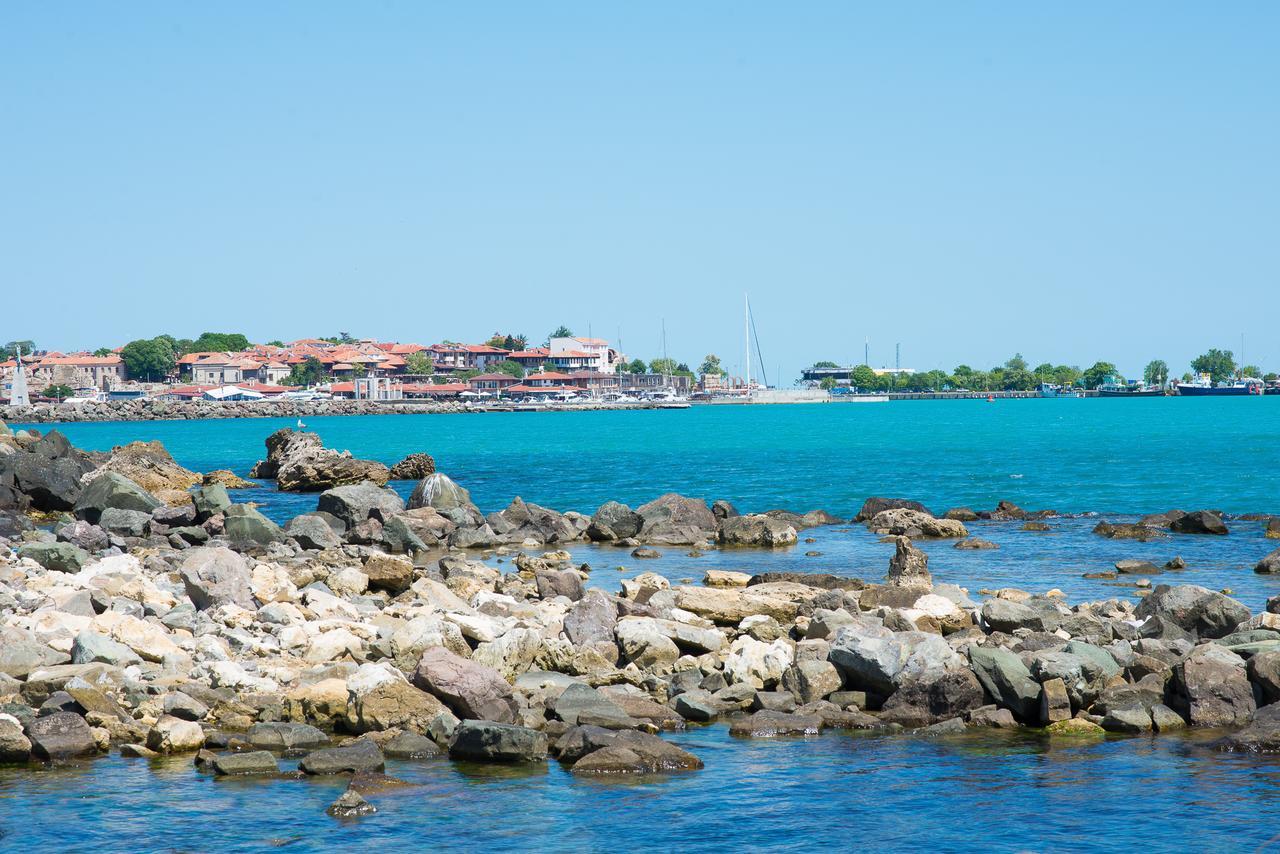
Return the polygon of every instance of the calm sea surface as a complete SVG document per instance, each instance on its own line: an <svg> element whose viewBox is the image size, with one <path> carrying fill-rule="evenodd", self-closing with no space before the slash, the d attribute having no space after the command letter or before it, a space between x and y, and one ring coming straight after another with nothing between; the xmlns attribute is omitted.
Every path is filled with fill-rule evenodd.
<svg viewBox="0 0 1280 854"><path fill-rule="evenodd" d="M0 772L0 851L223 851L356 849L407 850L808 850L864 846L893 851L1127 851L1141 846L1173 851L1279 850L1280 761L1212 753L1201 736L1110 739L1066 746L1037 736L984 734L942 739L825 734L819 738L740 741L717 724L670 737L705 760L705 771L625 783L576 780L557 765L526 772L435 762L393 764L388 771L417 785L371 798L381 812L354 824L328 819L323 810L342 790L340 781L227 782L196 775L184 760L153 764L114 757L62 770ZM823 508L847 517L870 495L913 497L938 510L961 504L983 510L1006 498L1026 507L1121 520L1162 509L1211 507L1234 513L1280 511L1280 397L1240 399L1071 400L896 402L885 405L702 407L679 411L308 418L327 445L390 463L414 451L427 451L489 511L517 496L561 510L591 511L610 498L637 505L666 491L731 500L743 510ZM1179 554L1188 568L1152 580L1229 589L1255 611L1280 591L1280 580L1253 574L1252 564L1280 543L1264 539L1260 522L1231 521L1228 537L1171 537L1147 543L1105 540L1090 533L1098 517L1051 519L1049 533L1024 532L1017 523L976 523L972 532L1000 544L998 552L958 552L949 542L925 543L934 577L977 591L1012 585L1037 592L1057 587L1075 601L1133 594L1125 583L1081 578L1130 556L1162 563ZM879 579L891 550L857 525L806 531L813 541L782 552L732 551L692 557L679 548L638 566L623 550L583 545L573 552L593 566L592 583L616 591L619 579L646 569L697 581L708 568L837 572ZM196 469L230 468L243 475L264 453L264 437L292 419L61 425L75 444L100 450L137 439L161 439L180 463ZM279 520L315 507L315 496L282 495L265 485L238 495Z"/></svg>

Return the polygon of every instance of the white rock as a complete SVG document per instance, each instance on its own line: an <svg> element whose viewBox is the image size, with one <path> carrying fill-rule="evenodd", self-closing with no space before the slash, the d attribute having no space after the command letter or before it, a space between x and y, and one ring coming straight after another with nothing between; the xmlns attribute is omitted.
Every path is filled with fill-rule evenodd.
<svg viewBox="0 0 1280 854"><path fill-rule="evenodd" d="M747 636L741 636L734 641L724 662L724 672L726 679L733 683L748 683L759 689L776 687L786 669L794 663L794 645L783 637L771 643L766 643Z"/></svg>

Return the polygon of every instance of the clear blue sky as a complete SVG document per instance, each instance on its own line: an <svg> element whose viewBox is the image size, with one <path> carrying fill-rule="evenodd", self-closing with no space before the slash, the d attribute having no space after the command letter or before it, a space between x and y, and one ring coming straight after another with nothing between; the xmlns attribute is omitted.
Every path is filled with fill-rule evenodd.
<svg viewBox="0 0 1280 854"><path fill-rule="evenodd" d="M26 337L58 350L113 344L161 332L242 331L257 340L338 333L413 341L478 340L499 329L541 338L558 323L616 339L631 356L658 355L664 317L671 355L692 362L713 350L736 372L742 359L742 293L751 293L766 363L789 380L814 359L859 360L868 335L874 364L891 364L896 341L908 367L990 366L1020 350L1032 363L1113 360L1131 377L1158 356L1180 373L1199 351L1247 342L1249 360L1280 371L1280 50L1280 3L1203 3L451 3L4 3L0 9L0 341Z"/></svg>

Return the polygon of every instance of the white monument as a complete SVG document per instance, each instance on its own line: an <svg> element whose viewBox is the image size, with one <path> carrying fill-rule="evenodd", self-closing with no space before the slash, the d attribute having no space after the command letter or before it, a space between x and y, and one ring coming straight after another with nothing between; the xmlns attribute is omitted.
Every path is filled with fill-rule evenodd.
<svg viewBox="0 0 1280 854"><path fill-rule="evenodd" d="M16 351L16 368L12 379L9 405L14 406L26 406L30 405L25 369L23 364L21 348L19 346Z"/></svg>

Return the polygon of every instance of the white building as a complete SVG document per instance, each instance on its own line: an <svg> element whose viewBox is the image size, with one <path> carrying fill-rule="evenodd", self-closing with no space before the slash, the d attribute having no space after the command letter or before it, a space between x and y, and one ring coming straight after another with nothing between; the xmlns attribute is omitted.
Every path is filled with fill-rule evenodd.
<svg viewBox="0 0 1280 854"><path fill-rule="evenodd" d="M550 355L549 362L559 368L571 370L589 370L601 373L614 373L622 360L620 354L603 339L582 337L560 337L549 340Z"/></svg>

